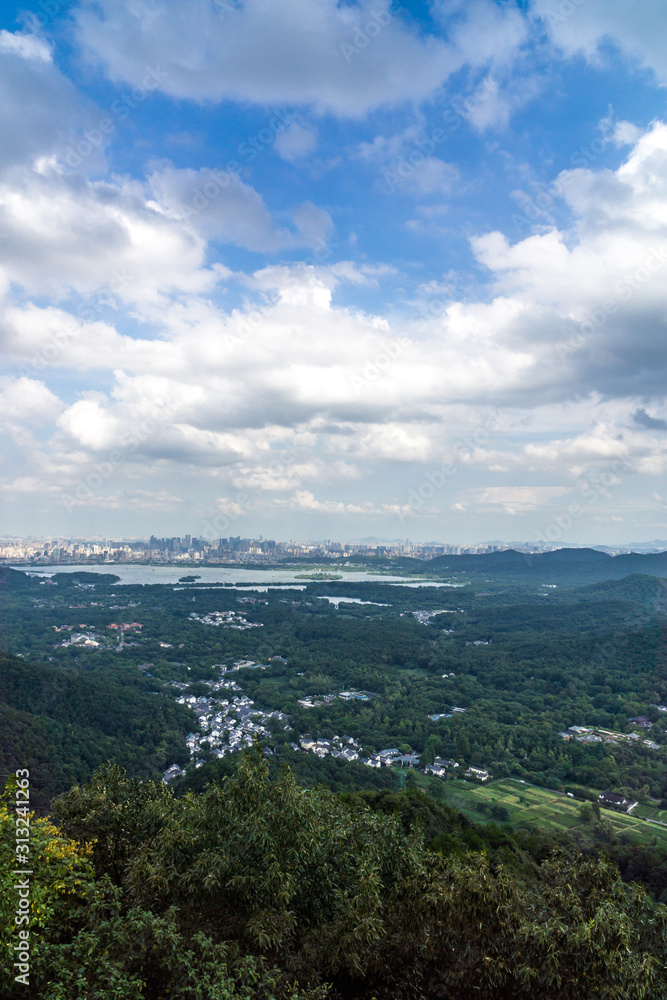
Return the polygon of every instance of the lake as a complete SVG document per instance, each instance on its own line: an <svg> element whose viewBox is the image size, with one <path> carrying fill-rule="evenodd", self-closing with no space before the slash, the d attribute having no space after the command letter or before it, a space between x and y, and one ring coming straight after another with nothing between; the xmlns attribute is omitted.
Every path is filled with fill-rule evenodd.
<svg viewBox="0 0 667 1000"><path fill-rule="evenodd" d="M114 574L120 578L119 585L143 585L147 584L178 585L182 577L197 575L196 585L227 584L231 585L268 584L290 584L305 587L302 575L305 567L290 569L264 569L227 566L204 567L178 566L157 566L107 563L92 565L62 565L24 566L18 565L11 567L38 576L52 576L57 573L85 572L103 574ZM343 567L336 567L336 572L343 576L342 582L370 582L411 586L457 587L462 585L424 580L420 581L412 577L393 576L374 573L364 570L345 571ZM306 581L314 584L320 581Z"/></svg>

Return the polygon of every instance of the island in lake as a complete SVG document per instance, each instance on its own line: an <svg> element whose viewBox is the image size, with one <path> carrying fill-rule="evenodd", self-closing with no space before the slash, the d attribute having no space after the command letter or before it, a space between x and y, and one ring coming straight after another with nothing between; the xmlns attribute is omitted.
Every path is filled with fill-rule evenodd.
<svg viewBox="0 0 667 1000"><path fill-rule="evenodd" d="M318 581L336 581L344 578L341 574L326 572L314 572L310 573L304 573L296 574L295 579L304 579Z"/></svg>

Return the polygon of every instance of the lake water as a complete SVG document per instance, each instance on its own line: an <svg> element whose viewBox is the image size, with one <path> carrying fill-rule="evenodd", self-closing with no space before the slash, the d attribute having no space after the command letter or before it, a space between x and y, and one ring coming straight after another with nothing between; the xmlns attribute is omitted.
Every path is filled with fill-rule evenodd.
<svg viewBox="0 0 667 1000"><path fill-rule="evenodd" d="M341 603L350 603L362 605L371 605L383 607L389 607L390 605L382 603L370 601L365 601L359 598L349 597L343 597L323 595L318 595L318 598L326 600L337 607Z"/></svg>
<svg viewBox="0 0 667 1000"><path fill-rule="evenodd" d="M17 565L12 568L28 572L32 575L48 577L58 573L87 572L101 574L114 574L120 578L119 585L138 585L151 584L172 585L179 584L181 577L197 575L197 585L223 584L238 585L261 584L263 588L268 584L295 584L305 588L307 583L328 582L332 581L303 580L299 578L308 568L283 569L279 568L273 569L243 568L227 566L202 567L154 566L134 564L120 564L109 563L94 565L48 565L29 567ZM415 581L414 577L382 575L363 570L350 572L337 567L333 570L342 576L342 581L347 583L370 582L410 586L458 587L463 585L429 581Z"/></svg>
<svg viewBox="0 0 667 1000"><path fill-rule="evenodd" d="M256 583L251 585L247 584L228 584L226 589L232 589L238 591L243 591L260 592L292 590L293 591L305 591L307 585L303 584L286 584L282 583L274 584L260 584ZM193 590L192 585L180 584L172 588L175 591ZM206 589L222 589L218 586L209 584L200 585L195 590L200 591Z"/></svg>

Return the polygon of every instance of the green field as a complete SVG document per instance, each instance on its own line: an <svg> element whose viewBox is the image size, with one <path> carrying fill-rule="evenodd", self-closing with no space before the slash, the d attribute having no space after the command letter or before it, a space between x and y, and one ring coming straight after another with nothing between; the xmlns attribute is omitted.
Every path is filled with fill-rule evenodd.
<svg viewBox="0 0 667 1000"><path fill-rule="evenodd" d="M565 794L509 779L504 779L481 786L474 785L460 780L445 783L445 799L475 822L488 822L493 818L488 810L495 805L502 806L508 810L512 825L533 825L559 832L566 832L577 827L584 827L579 813L584 802L567 797ZM617 835L626 834L639 843L654 844L667 848L667 827L660 827L643 819L641 815L664 819L664 813L650 806L642 806L629 815L602 807L602 819L611 825Z"/></svg>
<svg viewBox="0 0 667 1000"><path fill-rule="evenodd" d="M635 816L644 816L651 819L655 819L667 823L667 809L660 809L656 806L652 805L645 805L641 804L632 811Z"/></svg>

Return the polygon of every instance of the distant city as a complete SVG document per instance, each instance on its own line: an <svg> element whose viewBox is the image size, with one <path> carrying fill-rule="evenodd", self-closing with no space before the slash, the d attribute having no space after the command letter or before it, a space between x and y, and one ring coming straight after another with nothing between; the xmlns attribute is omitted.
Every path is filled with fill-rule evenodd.
<svg viewBox="0 0 667 1000"><path fill-rule="evenodd" d="M406 540L363 540L344 543L330 540L306 542L234 537L211 540L188 535L160 538L153 535L149 539L4 537L0 539L0 563L40 564L45 565L62 564L142 563L161 564L275 564L292 559L343 559L362 556L382 558L412 558L428 560L445 555L480 555L512 549L525 552L540 552L551 551L564 546L541 543L501 542L473 544L417 543ZM657 552L667 550L667 542L656 541L627 546L593 546L599 550L614 555L630 552Z"/></svg>

